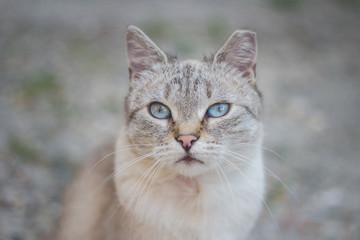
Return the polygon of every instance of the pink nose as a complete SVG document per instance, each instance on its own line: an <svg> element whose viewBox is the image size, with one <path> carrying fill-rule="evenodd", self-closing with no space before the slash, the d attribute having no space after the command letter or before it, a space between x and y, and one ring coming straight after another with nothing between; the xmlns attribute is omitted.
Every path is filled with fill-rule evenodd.
<svg viewBox="0 0 360 240"><path fill-rule="evenodd" d="M179 135L176 139L182 144L183 148L187 151L191 148L192 144L200 137L193 135Z"/></svg>

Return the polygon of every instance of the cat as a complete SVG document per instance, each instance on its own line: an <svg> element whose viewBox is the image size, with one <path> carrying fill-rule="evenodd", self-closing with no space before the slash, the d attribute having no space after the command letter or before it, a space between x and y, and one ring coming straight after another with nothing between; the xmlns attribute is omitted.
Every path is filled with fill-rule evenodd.
<svg viewBox="0 0 360 240"><path fill-rule="evenodd" d="M202 61L189 60L181 61L176 58L168 56L156 46L154 42L135 26L129 26L126 34L130 79L130 89L126 101L126 119L114 147L111 144L85 162L67 191L63 210L54 239L61 240L73 239L136 240L235 240L245 239L254 224L261 209L264 193L264 169L261 149L263 136L262 117L262 97L255 80L255 71L257 50L256 33L245 30L236 30L215 55Z"/></svg>

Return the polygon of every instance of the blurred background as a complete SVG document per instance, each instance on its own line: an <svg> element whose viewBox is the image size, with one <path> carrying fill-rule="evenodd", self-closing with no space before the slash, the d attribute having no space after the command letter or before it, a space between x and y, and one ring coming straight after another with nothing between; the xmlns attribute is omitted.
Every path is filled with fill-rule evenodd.
<svg viewBox="0 0 360 240"><path fill-rule="evenodd" d="M193 58L199 59L216 51L235 29L247 28L257 32L259 48L257 71L258 84L264 95L265 107L265 147L266 167L278 177L268 174L266 205L250 238L254 240L312 240L360 240L360 234L360 54L360 3L356 0L250 0L234 1L206 0L158 1L135 0L131 1L101 0L0 0L0 240L31 240L44 239L50 232L60 212L63 193L76 168L86 156L105 142L114 138L123 120L124 98L128 89L128 74L125 50L125 31L128 24L137 25L167 52L177 54L180 59Z"/></svg>

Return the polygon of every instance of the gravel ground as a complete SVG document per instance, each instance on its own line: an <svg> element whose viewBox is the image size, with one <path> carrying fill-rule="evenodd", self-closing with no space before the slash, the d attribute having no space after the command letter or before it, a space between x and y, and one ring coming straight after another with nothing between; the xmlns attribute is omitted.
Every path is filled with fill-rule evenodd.
<svg viewBox="0 0 360 240"><path fill-rule="evenodd" d="M257 32L259 44L258 77L259 86L264 95L266 111L265 124L266 134L264 151L268 170L268 192L264 209L250 239L311 240L360 239L360 126L360 67L360 2L355 0L294 0L194 1L186 0L174 2L151 1L79 0L0 0L0 240L41 240L50 232L61 209L61 201L65 186L71 179L73 172L85 156L106 141L114 138L123 116L123 101L128 88L128 78L124 37L127 24L134 24L140 27L164 49L171 53L178 53L180 58L199 58L218 49L235 29L248 28Z"/></svg>

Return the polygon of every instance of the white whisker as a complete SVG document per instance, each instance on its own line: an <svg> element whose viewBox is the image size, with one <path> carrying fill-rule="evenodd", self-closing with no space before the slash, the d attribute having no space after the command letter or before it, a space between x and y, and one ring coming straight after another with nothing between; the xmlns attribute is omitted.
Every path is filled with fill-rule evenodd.
<svg viewBox="0 0 360 240"><path fill-rule="evenodd" d="M275 222L277 231L280 237L280 239L283 239L280 229L279 223L278 222L269 207L261 193L254 188L257 194L260 198L265 206L270 215L270 216L273 220ZM244 178L250 185L254 186L254 185L248 177L236 166L230 161L227 159L223 157L221 157L225 162L231 166L241 174Z"/></svg>
<svg viewBox="0 0 360 240"><path fill-rule="evenodd" d="M162 160L163 159L159 159L159 163L154 171L149 177L150 180L151 178L151 181L149 185L147 193L145 195L143 202L146 203L147 201L148 195L150 194L151 190L151 189L157 178L162 168L165 164L165 162L161 162Z"/></svg>
<svg viewBox="0 0 360 240"><path fill-rule="evenodd" d="M114 151L106 155L96 162L89 170L87 174L88 174L94 170L99 164L107 158L113 155L121 152L127 150L133 149L140 146L154 146L151 144L133 144L129 145L126 145L119 149L117 149Z"/></svg>
<svg viewBox="0 0 360 240"><path fill-rule="evenodd" d="M92 194L93 195L105 184L112 179L115 175L119 173L125 169L143 160L156 154L158 153L156 152L152 152L147 154L146 154L142 156L136 158L130 161L118 168L114 171L100 183L98 187L96 188Z"/></svg>
<svg viewBox="0 0 360 240"><path fill-rule="evenodd" d="M266 172L269 175L273 177L279 181L291 195L293 199L295 199L302 208L302 204L300 201L288 186L282 179L269 169L262 164L258 164L254 162L249 158L248 157L238 153L230 151L226 151L225 154L228 154L234 157L239 160L253 165L262 167Z"/></svg>
<svg viewBox="0 0 360 240"><path fill-rule="evenodd" d="M155 161L144 173L138 181L137 186L137 187L133 196L134 197L137 199L131 200L133 199L132 197L127 208L125 212L129 210L129 208L132 204L132 201L135 201L135 206L133 212L135 215L138 205L139 201L141 200L141 196L143 192L146 188L146 186L151 176L151 173L149 178L148 178L147 177L149 174L156 166L162 159L158 159L160 160ZM132 230L135 216L133 215L130 225L130 231L129 235L131 238L132 232ZM146 178L148 179L143 186L138 196L138 194L137 194L143 182Z"/></svg>
<svg viewBox="0 0 360 240"><path fill-rule="evenodd" d="M236 146L242 146L240 145L244 146L259 147L273 154L283 161L287 161L286 160L283 156L271 149L267 147L263 146L261 146L257 144L245 143L241 142L236 144L238 145Z"/></svg>
<svg viewBox="0 0 360 240"><path fill-rule="evenodd" d="M237 217L239 217L238 213L239 214L238 210L234 196L233 191L226 175L218 162L215 161L215 162L217 166L220 170L224 177L227 183L227 185L229 189L233 203L235 213L236 211Z"/></svg>
<svg viewBox="0 0 360 240"><path fill-rule="evenodd" d="M214 161L210 158L209 159L211 164L215 170L221 182L224 194L226 193L225 188L225 186L222 178L220 173L219 172L218 168Z"/></svg>

